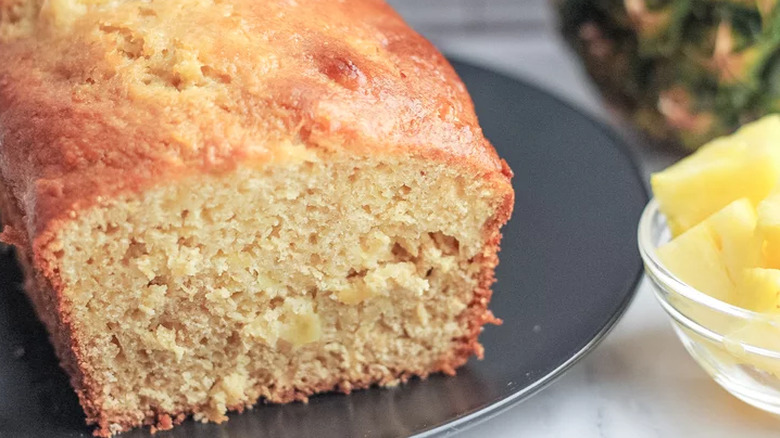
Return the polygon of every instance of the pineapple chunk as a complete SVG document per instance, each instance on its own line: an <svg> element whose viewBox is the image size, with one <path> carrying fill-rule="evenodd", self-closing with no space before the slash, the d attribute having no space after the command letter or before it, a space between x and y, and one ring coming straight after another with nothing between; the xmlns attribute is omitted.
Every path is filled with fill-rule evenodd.
<svg viewBox="0 0 780 438"><path fill-rule="evenodd" d="M780 293L780 270L776 269L754 268L744 270L737 289L737 293L735 305L752 311L772 313L780 312L780 302L778 294Z"/></svg>
<svg viewBox="0 0 780 438"><path fill-rule="evenodd" d="M730 278L719 248L708 224L701 224L690 229L657 250L658 257L680 280L705 293L723 301L731 301L735 296L735 287Z"/></svg>
<svg viewBox="0 0 780 438"><path fill-rule="evenodd" d="M775 268L780 269L780 191L776 190L763 201L759 204L757 209L758 219L757 227L760 235L764 240L764 266L770 268Z"/></svg>
<svg viewBox="0 0 780 438"><path fill-rule="evenodd" d="M713 234L719 245L731 281L737 283L745 268L757 267L761 264L762 248L762 239L756 234L757 216L756 210L748 199L742 198L730 204L704 221L710 225Z"/></svg>
<svg viewBox="0 0 780 438"><path fill-rule="evenodd" d="M718 212L693 227L658 249L658 257L678 278L697 289L719 300L734 303L738 296L736 287L741 281L741 277L746 268L755 267L760 262L761 252L761 241L755 235L756 213L749 199L743 198L733 202Z"/></svg>
<svg viewBox="0 0 780 438"><path fill-rule="evenodd" d="M733 135L715 140L704 146L697 152L663 171L652 176L651 183L656 198L673 234L679 235L730 203L741 198L748 198L755 207L775 186L780 176L780 116L774 115L745 126Z"/></svg>

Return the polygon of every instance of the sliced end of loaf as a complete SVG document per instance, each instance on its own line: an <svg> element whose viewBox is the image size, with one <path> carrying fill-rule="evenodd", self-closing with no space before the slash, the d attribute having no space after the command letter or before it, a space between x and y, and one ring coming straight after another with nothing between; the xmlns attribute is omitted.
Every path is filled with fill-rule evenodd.
<svg viewBox="0 0 780 438"><path fill-rule="evenodd" d="M53 311L40 297L46 294L59 297L57 319L43 315L65 362L79 368L74 382L90 422L98 425L100 434L109 435L143 423L165 428L191 414L198 420L223 421L227 410L240 409L262 398L272 402L303 400L313 393L335 389L346 392L374 384L391 385L415 375L423 376L440 371L451 373L474 353L482 355L476 339L483 324L495 320L487 309L499 236L498 227L507 219L511 189L459 172L455 167L423 159L323 157L303 148L280 162L257 169L241 167L219 175L188 177L141 193L103 202L84 210L58 230L57 237L35 253L56 273L55 291L40 291L53 286L39 275L31 295L40 313Z"/></svg>

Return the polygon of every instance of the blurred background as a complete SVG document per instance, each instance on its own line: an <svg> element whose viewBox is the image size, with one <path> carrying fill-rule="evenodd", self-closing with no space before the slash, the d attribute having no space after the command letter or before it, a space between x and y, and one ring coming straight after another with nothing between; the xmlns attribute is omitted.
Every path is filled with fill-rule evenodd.
<svg viewBox="0 0 780 438"><path fill-rule="evenodd" d="M549 0L389 0L392 4L416 30L422 33L447 55L490 67L500 71L521 77L550 91L596 114L604 115L595 88L591 85L573 52L567 47L557 31L557 20Z"/></svg>

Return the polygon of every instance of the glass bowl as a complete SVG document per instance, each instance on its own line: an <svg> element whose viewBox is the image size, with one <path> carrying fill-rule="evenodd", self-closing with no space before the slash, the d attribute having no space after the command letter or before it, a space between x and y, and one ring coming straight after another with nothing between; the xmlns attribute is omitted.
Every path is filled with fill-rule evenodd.
<svg viewBox="0 0 780 438"><path fill-rule="evenodd" d="M670 272L656 256L656 248L669 241L671 237L664 215L659 211L657 201L651 200L645 209L639 223L638 236L639 249L656 298L671 319L674 330L689 353L714 380L732 394L751 405L776 414L780 414L780 315L763 314L740 308L714 298L683 282Z"/></svg>

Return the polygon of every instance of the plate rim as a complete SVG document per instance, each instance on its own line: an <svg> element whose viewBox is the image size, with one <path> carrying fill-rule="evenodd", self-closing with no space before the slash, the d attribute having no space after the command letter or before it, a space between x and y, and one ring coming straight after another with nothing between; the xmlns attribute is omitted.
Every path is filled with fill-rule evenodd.
<svg viewBox="0 0 780 438"><path fill-rule="evenodd" d="M486 406L455 418L451 421L429 427L412 434L412 438L425 438L438 435L443 436L461 432L497 416L531 398L556 381L581 360L598 347L620 321L635 298L641 281L644 276L644 271L638 249L635 260L640 262L636 273L628 285L628 292L617 308L597 333L579 350L565 361L530 385L520 389L506 397ZM458 65L520 84L536 92L546 96L558 104L575 112L596 129L610 139L610 147L626 157L632 170L632 176L638 181L645 205L650 200L650 193L639 164L639 156L616 131L589 111L570 101L518 75L495 68L479 64L475 61L469 60L456 56L446 55L447 60L456 70Z"/></svg>

